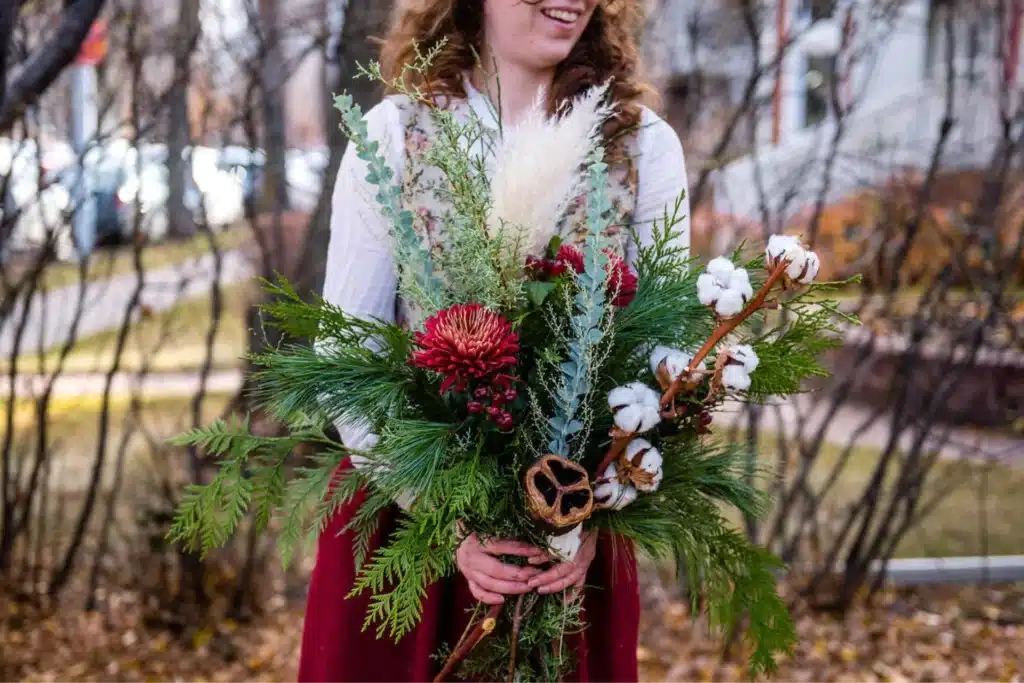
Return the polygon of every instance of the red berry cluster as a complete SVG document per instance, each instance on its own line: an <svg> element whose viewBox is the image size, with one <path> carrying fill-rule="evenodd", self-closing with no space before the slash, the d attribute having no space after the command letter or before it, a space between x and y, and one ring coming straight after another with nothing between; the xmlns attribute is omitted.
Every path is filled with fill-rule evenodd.
<svg viewBox="0 0 1024 683"><path fill-rule="evenodd" d="M516 425L511 413L505 409L506 405L515 401L518 395L517 391L508 380L500 379L489 386L481 386L473 391L471 400L467 404L467 409L470 414L483 414L503 431L509 431Z"/></svg>
<svg viewBox="0 0 1024 683"><path fill-rule="evenodd" d="M549 258L543 258L530 255L526 260L526 271L542 280L549 280L559 276L567 272L568 266L565 262Z"/></svg>
<svg viewBox="0 0 1024 683"><path fill-rule="evenodd" d="M713 414L707 407L699 403L694 404L687 404L677 405L675 409L675 415L680 427L684 427L688 426L694 429L698 435L705 435L711 432L710 426L713 421ZM692 406L696 406L696 410L691 410Z"/></svg>
<svg viewBox="0 0 1024 683"><path fill-rule="evenodd" d="M702 411L699 415L697 427L697 431L698 435L705 435L711 432L710 426L713 421L713 417L711 411Z"/></svg>
<svg viewBox="0 0 1024 683"><path fill-rule="evenodd" d="M570 268L581 275L585 270L584 253L580 248L572 245L562 245L554 258L541 258L529 256L526 262L526 270L531 276L544 280L549 280L565 274ZM606 269L608 276L608 290L616 294L612 304L619 307L627 307L637 294L638 279L623 259L611 250L606 248L605 252L609 259Z"/></svg>

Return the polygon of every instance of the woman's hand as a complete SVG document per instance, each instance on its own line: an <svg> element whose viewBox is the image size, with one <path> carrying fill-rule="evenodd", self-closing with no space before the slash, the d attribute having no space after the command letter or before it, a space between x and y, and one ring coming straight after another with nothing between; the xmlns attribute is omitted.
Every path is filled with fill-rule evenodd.
<svg viewBox="0 0 1024 683"><path fill-rule="evenodd" d="M541 594L555 593L571 587L582 587L585 581L589 567L596 554L597 532L586 532L581 545L573 561L562 562L542 573L535 576L528 581L528 586Z"/></svg>
<svg viewBox="0 0 1024 683"><path fill-rule="evenodd" d="M475 534L471 534L463 540L456 553L456 562L457 566L468 582L471 593L479 601L491 605L504 603L504 595L517 595L529 593L532 589L529 581L538 575L541 570L532 566L521 567L504 563L497 559L495 555L512 555L525 557L533 563L546 557L545 551L527 544L513 541L491 541L483 544Z"/></svg>

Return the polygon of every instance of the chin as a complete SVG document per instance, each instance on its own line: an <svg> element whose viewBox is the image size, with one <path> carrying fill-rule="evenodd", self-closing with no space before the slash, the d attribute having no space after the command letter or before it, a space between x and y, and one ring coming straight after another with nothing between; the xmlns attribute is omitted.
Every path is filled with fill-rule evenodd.
<svg viewBox="0 0 1024 683"><path fill-rule="evenodd" d="M571 53L571 48L555 47L556 48L539 49L529 56L528 58L534 68L541 70L553 69L557 67L568 58Z"/></svg>

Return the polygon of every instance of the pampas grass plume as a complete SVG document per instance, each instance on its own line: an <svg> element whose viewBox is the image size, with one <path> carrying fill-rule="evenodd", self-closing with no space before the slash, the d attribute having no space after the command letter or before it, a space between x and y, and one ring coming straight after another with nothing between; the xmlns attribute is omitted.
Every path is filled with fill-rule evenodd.
<svg viewBox="0 0 1024 683"><path fill-rule="evenodd" d="M586 182L585 163L598 142L602 125L612 110L604 103L608 85L593 88L575 101L570 111L551 117L546 115L544 91L540 92L528 114L517 124L506 129L496 149L491 189L492 205L488 220L488 234L494 239L500 234L517 249L517 257L521 263L527 255L539 255L555 235L569 204L584 191Z"/></svg>

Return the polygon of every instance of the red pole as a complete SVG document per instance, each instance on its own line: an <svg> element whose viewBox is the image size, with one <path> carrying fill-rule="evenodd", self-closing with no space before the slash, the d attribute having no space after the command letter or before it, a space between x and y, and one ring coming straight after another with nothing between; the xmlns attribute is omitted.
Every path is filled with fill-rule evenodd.
<svg viewBox="0 0 1024 683"><path fill-rule="evenodd" d="M1020 55L1021 26L1023 5L1022 0L1013 0L1010 11L1011 13L1009 35L1007 50L1004 56L1004 81L1006 85L1011 87L1015 85Z"/></svg>
<svg viewBox="0 0 1024 683"><path fill-rule="evenodd" d="M777 68L776 79L773 94L773 114L772 141L774 145L779 145L781 138L782 98L783 76L783 59L786 43L787 17L788 11L788 0L777 0L776 30L777 34Z"/></svg>

